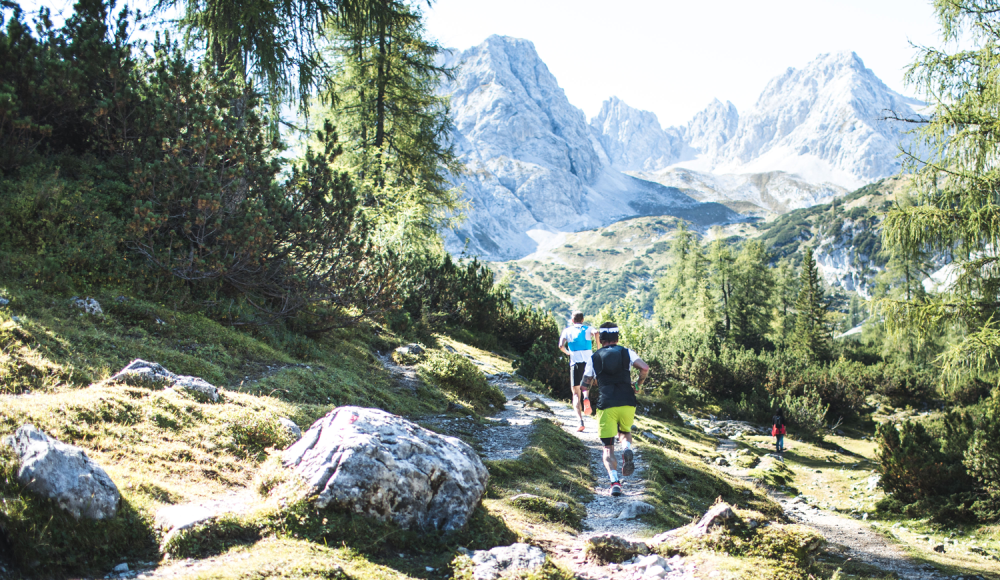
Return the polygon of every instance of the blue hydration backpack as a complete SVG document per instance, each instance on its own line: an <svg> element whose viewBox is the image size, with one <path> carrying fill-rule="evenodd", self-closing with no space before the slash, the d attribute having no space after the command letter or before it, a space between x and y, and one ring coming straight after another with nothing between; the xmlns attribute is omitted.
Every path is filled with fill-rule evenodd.
<svg viewBox="0 0 1000 580"><path fill-rule="evenodd" d="M588 351L592 350L592 342L586 338L587 330L590 328L586 325L581 325L579 332L575 338L567 344L570 351Z"/></svg>

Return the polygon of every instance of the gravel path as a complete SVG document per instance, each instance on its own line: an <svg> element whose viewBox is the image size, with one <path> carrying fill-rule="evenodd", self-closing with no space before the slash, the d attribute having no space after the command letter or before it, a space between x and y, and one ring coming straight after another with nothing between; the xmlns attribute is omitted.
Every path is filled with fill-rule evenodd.
<svg viewBox="0 0 1000 580"><path fill-rule="evenodd" d="M769 495L781 505L786 515L791 521L813 528L828 541L832 550L857 561L877 567L886 572L896 573L902 580L927 580L949 578L953 576L941 573L932 567L914 562L898 545L863 522L832 511L823 510L809 504L801 499L776 490L769 490ZM737 450L737 442L723 437L716 448L721 454L730 454ZM735 467L720 468L733 475L749 480L748 470Z"/></svg>
<svg viewBox="0 0 1000 580"><path fill-rule="evenodd" d="M480 442L484 448L484 459L517 458L531 433L531 422L538 417L553 419L568 433L581 440L590 452L592 474L595 482L594 499L586 505L587 515L584 521L585 532L580 536L581 542L594 535L610 533L634 540L652 535L652 531L637 519L617 519L623 509L630 503L643 500L646 496L646 467L643 460L641 447L634 443L636 471L632 476L623 477L623 496L615 498L610 495L610 481L602 459L603 446L597 434L597 420L591 416L584 416L586 430L578 433L579 419L570 404L528 391L510 379L508 375L489 375L489 380L503 391L508 400L505 410L489 418L502 422L501 426L490 429L486 438ZM530 400L538 399L547 405L552 413L537 410L520 401L514 401L520 394ZM616 450L618 454L619 470L621 465L621 445Z"/></svg>

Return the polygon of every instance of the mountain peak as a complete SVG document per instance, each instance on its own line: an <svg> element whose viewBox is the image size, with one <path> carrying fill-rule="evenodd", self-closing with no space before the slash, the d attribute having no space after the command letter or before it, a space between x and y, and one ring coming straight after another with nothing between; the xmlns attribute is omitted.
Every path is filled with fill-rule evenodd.
<svg viewBox="0 0 1000 580"><path fill-rule="evenodd" d="M683 148L683 136L681 130L675 128L663 129L654 113L633 108L615 95L603 102L601 109L597 116L590 120L590 126L596 148L610 166L623 171L657 171L675 161Z"/></svg>

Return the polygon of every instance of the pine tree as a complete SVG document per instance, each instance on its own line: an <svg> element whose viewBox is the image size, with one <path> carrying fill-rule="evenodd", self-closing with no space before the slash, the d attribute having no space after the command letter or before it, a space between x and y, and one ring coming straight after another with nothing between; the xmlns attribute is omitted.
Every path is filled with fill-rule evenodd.
<svg viewBox="0 0 1000 580"><path fill-rule="evenodd" d="M806 248L799 283L800 287L796 307L796 315L792 348L810 361L823 360L828 356L830 344L830 332L827 322L827 307L816 264L811 248Z"/></svg>
<svg viewBox="0 0 1000 580"><path fill-rule="evenodd" d="M745 242L734 263L733 289L729 303L732 325L729 335L730 340L747 348L760 349L764 347L767 333L771 320L770 305L774 280L771 270L768 266L769 257L761 242L754 240Z"/></svg>
<svg viewBox="0 0 1000 580"><path fill-rule="evenodd" d="M794 332L795 322L794 308L798 295L798 281L789 258L781 259L772 272L774 283L772 295L770 328L767 337L777 348L781 349L791 344Z"/></svg>

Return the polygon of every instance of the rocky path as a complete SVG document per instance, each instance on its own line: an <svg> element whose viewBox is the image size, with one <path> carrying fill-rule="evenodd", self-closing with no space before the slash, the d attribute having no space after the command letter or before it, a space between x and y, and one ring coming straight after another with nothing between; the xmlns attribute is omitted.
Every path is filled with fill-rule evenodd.
<svg viewBox="0 0 1000 580"><path fill-rule="evenodd" d="M888 573L895 573L903 580L933 580L953 577L941 573L932 567L920 564L912 560L900 546L874 530L862 521L811 505L798 496L794 497L776 490L769 490L769 495L781 505L787 517L792 521L815 529L831 546L832 550L844 556L874 566ZM718 453L731 457L738 448L736 442L728 438L721 438L717 448ZM719 468L735 476L748 479L747 470L729 466ZM779 460L779 455L771 455Z"/></svg>
<svg viewBox="0 0 1000 580"><path fill-rule="evenodd" d="M631 580L637 578L669 580L693 580L692 570L679 556L660 563L661 567L652 573L646 572L657 563L637 556L633 561L617 564L599 565L586 559L584 549L588 540L595 536L611 534L629 541L645 541L656 532L635 517L646 505L646 465L643 459L641 444L634 444L636 470L632 476L624 478L623 495L617 498L610 495L610 481L602 459L603 446L598 436L596 418L585 415L585 431L578 432L579 419L569 403L552 399L527 390L511 380L509 374L487 375L488 380L500 388L508 399L506 408L488 419L500 422L501 426L491 428L481 442L485 459L517 458L531 434L532 422L535 418L545 418L557 421L564 430L580 440L589 450L591 471L594 481L594 497L586 506L587 514L583 521L585 530L569 545L557 548L561 553L562 561L570 566L577 578L584 580ZM540 411L529 403L536 399L545 404L551 412ZM621 447L617 446L619 467L621 463Z"/></svg>

